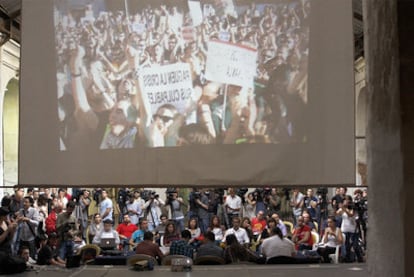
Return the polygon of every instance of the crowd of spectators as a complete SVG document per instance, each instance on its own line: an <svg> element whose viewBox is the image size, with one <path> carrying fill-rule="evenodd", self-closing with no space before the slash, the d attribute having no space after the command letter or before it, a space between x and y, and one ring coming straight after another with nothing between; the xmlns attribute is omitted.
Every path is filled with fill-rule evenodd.
<svg viewBox="0 0 414 277"><path fill-rule="evenodd" d="M343 248L342 257L345 262L364 261L367 221L367 192L357 189L354 193L354 199L346 193L346 188L338 188L335 195L328 202L329 217L319 217L321 201L313 197L313 189L307 189L307 197L298 189L294 189L289 192L272 189L255 190L253 199L245 189L228 188L226 194L221 194L220 189L211 190L203 189L180 193L180 189L167 189L165 202L155 191L119 189L117 193L112 195L103 189L96 189L92 191L73 189L71 195L64 189L27 189L17 188L13 195L4 197L1 202L0 215L0 251L8 255L20 255L32 264L64 266L70 257L77 254L87 244L94 244L105 250L115 251L119 255L144 254L154 256L160 263L166 255L184 255L193 259L206 255L216 255L227 263L242 261L263 262L278 255L301 258L318 255L325 262L329 262L329 255L335 252L337 245ZM181 226L181 218L174 217L174 203L178 198L182 204L183 221L187 222L186 226ZM256 208L259 201L263 201L253 218L248 216L250 207ZM289 217L282 216L282 202L286 200L287 195L286 212L291 213ZM315 208L317 221L305 204L308 201L312 202L309 207ZM200 223L205 216L208 223L202 230ZM130 215L135 215L139 218L137 224L131 221ZM294 226L292 219L297 213L296 209L301 209ZM102 244L109 239L114 242L110 246ZM187 201L177 195L185 197Z"/></svg>
<svg viewBox="0 0 414 277"><path fill-rule="evenodd" d="M116 148L132 148L140 144L152 147L174 146L198 143L276 143L292 141L301 142L306 135L302 121L305 114L307 99L307 68L308 60L310 0L298 0L271 4L253 3L226 8L212 4L203 4L200 20L184 6L131 4L129 9L108 11L103 7L90 4L75 9L68 3L55 6L55 35L57 59L57 89L59 116L61 124L60 140L61 151L88 146L101 149ZM255 75L250 85L227 85L206 79L206 67L209 41L220 41L240 47L246 47L257 52ZM139 80L144 69L171 64L183 64L191 69L192 90L183 109L167 99L173 97L167 93L159 96L161 105L153 111Z"/></svg>

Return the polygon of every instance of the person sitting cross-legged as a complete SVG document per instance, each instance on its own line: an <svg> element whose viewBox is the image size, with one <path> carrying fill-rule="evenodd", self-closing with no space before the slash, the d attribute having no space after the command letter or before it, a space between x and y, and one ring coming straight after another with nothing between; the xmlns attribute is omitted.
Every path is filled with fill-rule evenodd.
<svg viewBox="0 0 414 277"><path fill-rule="evenodd" d="M271 232L271 236L263 240L261 249L261 253L266 257L266 261L272 258L281 256L286 257L293 257L296 255L295 246L293 242L286 238L284 238L282 232L279 227L274 226Z"/></svg>
<svg viewBox="0 0 414 277"><path fill-rule="evenodd" d="M194 258L193 257L194 248L190 245L191 236L191 232L188 230L183 230L181 233L181 238L180 240L176 240L171 243L170 250L170 255L182 255L186 256L190 258Z"/></svg>
<svg viewBox="0 0 414 277"><path fill-rule="evenodd" d="M197 251L197 258L204 256L214 256L222 258L224 258L224 252L222 248L216 245L215 240L215 236L213 232L209 231L204 235L205 239L202 245L201 245Z"/></svg>
<svg viewBox="0 0 414 277"><path fill-rule="evenodd" d="M145 231L144 234L143 241L136 246L135 253L138 254L143 254L148 255L153 257L157 260L160 265L161 261L164 256L159 246L154 241L154 237L153 233L149 231Z"/></svg>
<svg viewBox="0 0 414 277"><path fill-rule="evenodd" d="M147 231L149 231L149 225L148 220L143 218L140 222L140 228L134 232L133 233L131 237L129 243L133 246L134 250L136 246L144 240L144 233Z"/></svg>
<svg viewBox="0 0 414 277"><path fill-rule="evenodd" d="M258 257L255 252L252 251L246 247L241 244L240 243L237 238L235 234L228 234L226 237L226 246L224 252L224 256L226 263L236 263L246 261L253 262L257 262L258 258ZM233 218L233 222L234 224L234 220Z"/></svg>
<svg viewBox="0 0 414 277"><path fill-rule="evenodd" d="M107 219L103 221L103 229L94 236L93 240L93 244L97 244L97 245L101 246L101 243L102 239L115 239L115 245L119 245L120 243L120 239L119 235L117 231L113 229L113 224L112 220L108 219ZM114 250L116 249L112 249L110 250Z"/></svg>

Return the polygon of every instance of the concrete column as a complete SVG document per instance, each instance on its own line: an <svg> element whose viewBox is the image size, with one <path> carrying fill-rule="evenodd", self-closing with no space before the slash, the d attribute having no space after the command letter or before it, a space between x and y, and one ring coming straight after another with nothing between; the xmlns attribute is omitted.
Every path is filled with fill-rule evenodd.
<svg viewBox="0 0 414 277"><path fill-rule="evenodd" d="M368 0L363 2L366 64L368 101L367 110L368 123L367 128L367 149L368 171L369 201L368 262L369 276L405 276L403 210L403 204L401 200L403 195L403 177L401 143L399 69L399 53L397 17L397 1L383 0Z"/></svg>
<svg viewBox="0 0 414 277"><path fill-rule="evenodd" d="M414 1L409 1L405 0L398 3L398 21L400 49L400 88L401 110L401 140L403 152L404 188L404 194L402 200L404 212L404 218L402 223L405 228L404 242L406 262L405 267L405 276L414 276L414 265L409 262L413 259L414 242L413 227L414 229L413 218L413 213L414 207L413 203L414 189L414 101L414 78L414 41L412 37L414 30Z"/></svg>

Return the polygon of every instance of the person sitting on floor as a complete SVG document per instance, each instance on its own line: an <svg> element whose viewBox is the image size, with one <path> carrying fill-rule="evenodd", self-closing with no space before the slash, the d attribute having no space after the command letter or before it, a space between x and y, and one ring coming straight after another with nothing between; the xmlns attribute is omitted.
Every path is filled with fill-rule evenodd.
<svg viewBox="0 0 414 277"><path fill-rule="evenodd" d="M226 237L226 246L224 252L224 256L226 263L236 263L244 261L255 262L257 262L258 258L255 253L244 246L240 244L235 234L228 234ZM234 219L233 222L234 224Z"/></svg>
<svg viewBox="0 0 414 277"><path fill-rule="evenodd" d="M123 215L123 222L118 225L117 230L118 233L121 240L122 246L124 253L127 253L129 249L129 242L131 238L133 233L137 230L138 230L138 227L132 223L128 214Z"/></svg>
<svg viewBox="0 0 414 277"><path fill-rule="evenodd" d="M147 230L144 234L144 240L136 246L135 253L138 254L143 254L151 256L157 259L158 263L161 264L161 261L164 256L158 244L154 243L154 236L152 232L148 231Z"/></svg>
<svg viewBox="0 0 414 277"><path fill-rule="evenodd" d="M282 232L279 228L275 226L271 231L270 237L263 240L261 249L261 253L265 256L268 261L271 258L280 256L289 257L293 257L296 255L295 246L293 242L286 238L284 238Z"/></svg>
<svg viewBox="0 0 414 277"><path fill-rule="evenodd" d="M188 230L183 230L181 233L181 239L172 242L170 248L170 255L184 255L188 257L193 258L193 255L194 249L190 244L191 236L191 232Z"/></svg>
<svg viewBox="0 0 414 277"><path fill-rule="evenodd" d="M115 239L115 245L119 245L120 243L120 239L119 235L117 231L113 229L113 224L112 220L108 219L107 219L103 221L103 229L94 236L93 240L93 244L95 244L100 245L102 239Z"/></svg>
<svg viewBox="0 0 414 277"><path fill-rule="evenodd" d="M140 222L140 228L133 233L130 239L129 244L132 245L135 250L135 248L136 246L144 240L144 236L145 232L149 230L149 225L148 220L143 218Z"/></svg>
<svg viewBox="0 0 414 277"><path fill-rule="evenodd" d="M30 252L29 247L26 246L22 246L20 249L20 257L22 257L26 262L27 268L31 268L32 266L36 264L36 260L32 259L30 256Z"/></svg>
<svg viewBox="0 0 414 277"><path fill-rule="evenodd" d="M162 238L163 240L161 243L161 245L168 247L170 246L172 242L180 239L180 237L178 233L177 232L175 223L171 222L170 222L166 225L164 233Z"/></svg>
<svg viewBox="0 0 414 277"><path fill-rule="evenodd" d="M215 240L215 236L213 232L209 231L204 235L205 239L203 243L199 248L197 252L197 259L198 257L207 256L214 256L222 258L224 258L224 252L222 248L216 245Z"/></svg>
<svg viewBox="0 0 414 277"><path fill-rule="evenodd" d="M51 233L48 237L45 234L44 236L40 238L40 249L38 253L37 262L38 265L53 265L61 267L65 267L66 265L65 261L60 258L58 254L58 247L57 249L58 241L58 235L55 233Z"/></svg>
<svg viewBox="0 0 414 277"><path fill-rule="evenodd" d="M250 240L247 233L245 229L240 227L241 223L241 221L239 217L234 217L232 220L232 227L226 230L223 240L223 242L227 242L227 236L231 234L235 235L235 236L240 244L244 245L248 245L250 244Z"/></svg>

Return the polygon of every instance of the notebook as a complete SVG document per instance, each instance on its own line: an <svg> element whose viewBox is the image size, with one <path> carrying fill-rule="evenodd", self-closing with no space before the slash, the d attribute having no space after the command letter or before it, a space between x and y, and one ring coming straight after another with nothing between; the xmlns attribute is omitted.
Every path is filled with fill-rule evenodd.
<svg viewBox="0 0 414 277"><path fill-rule="evenodd" d="M100 244L99 243L100 248L105 249L103 250L108 250L115 249L116 247L116 245L115 238L102 238Z"/></svg>

